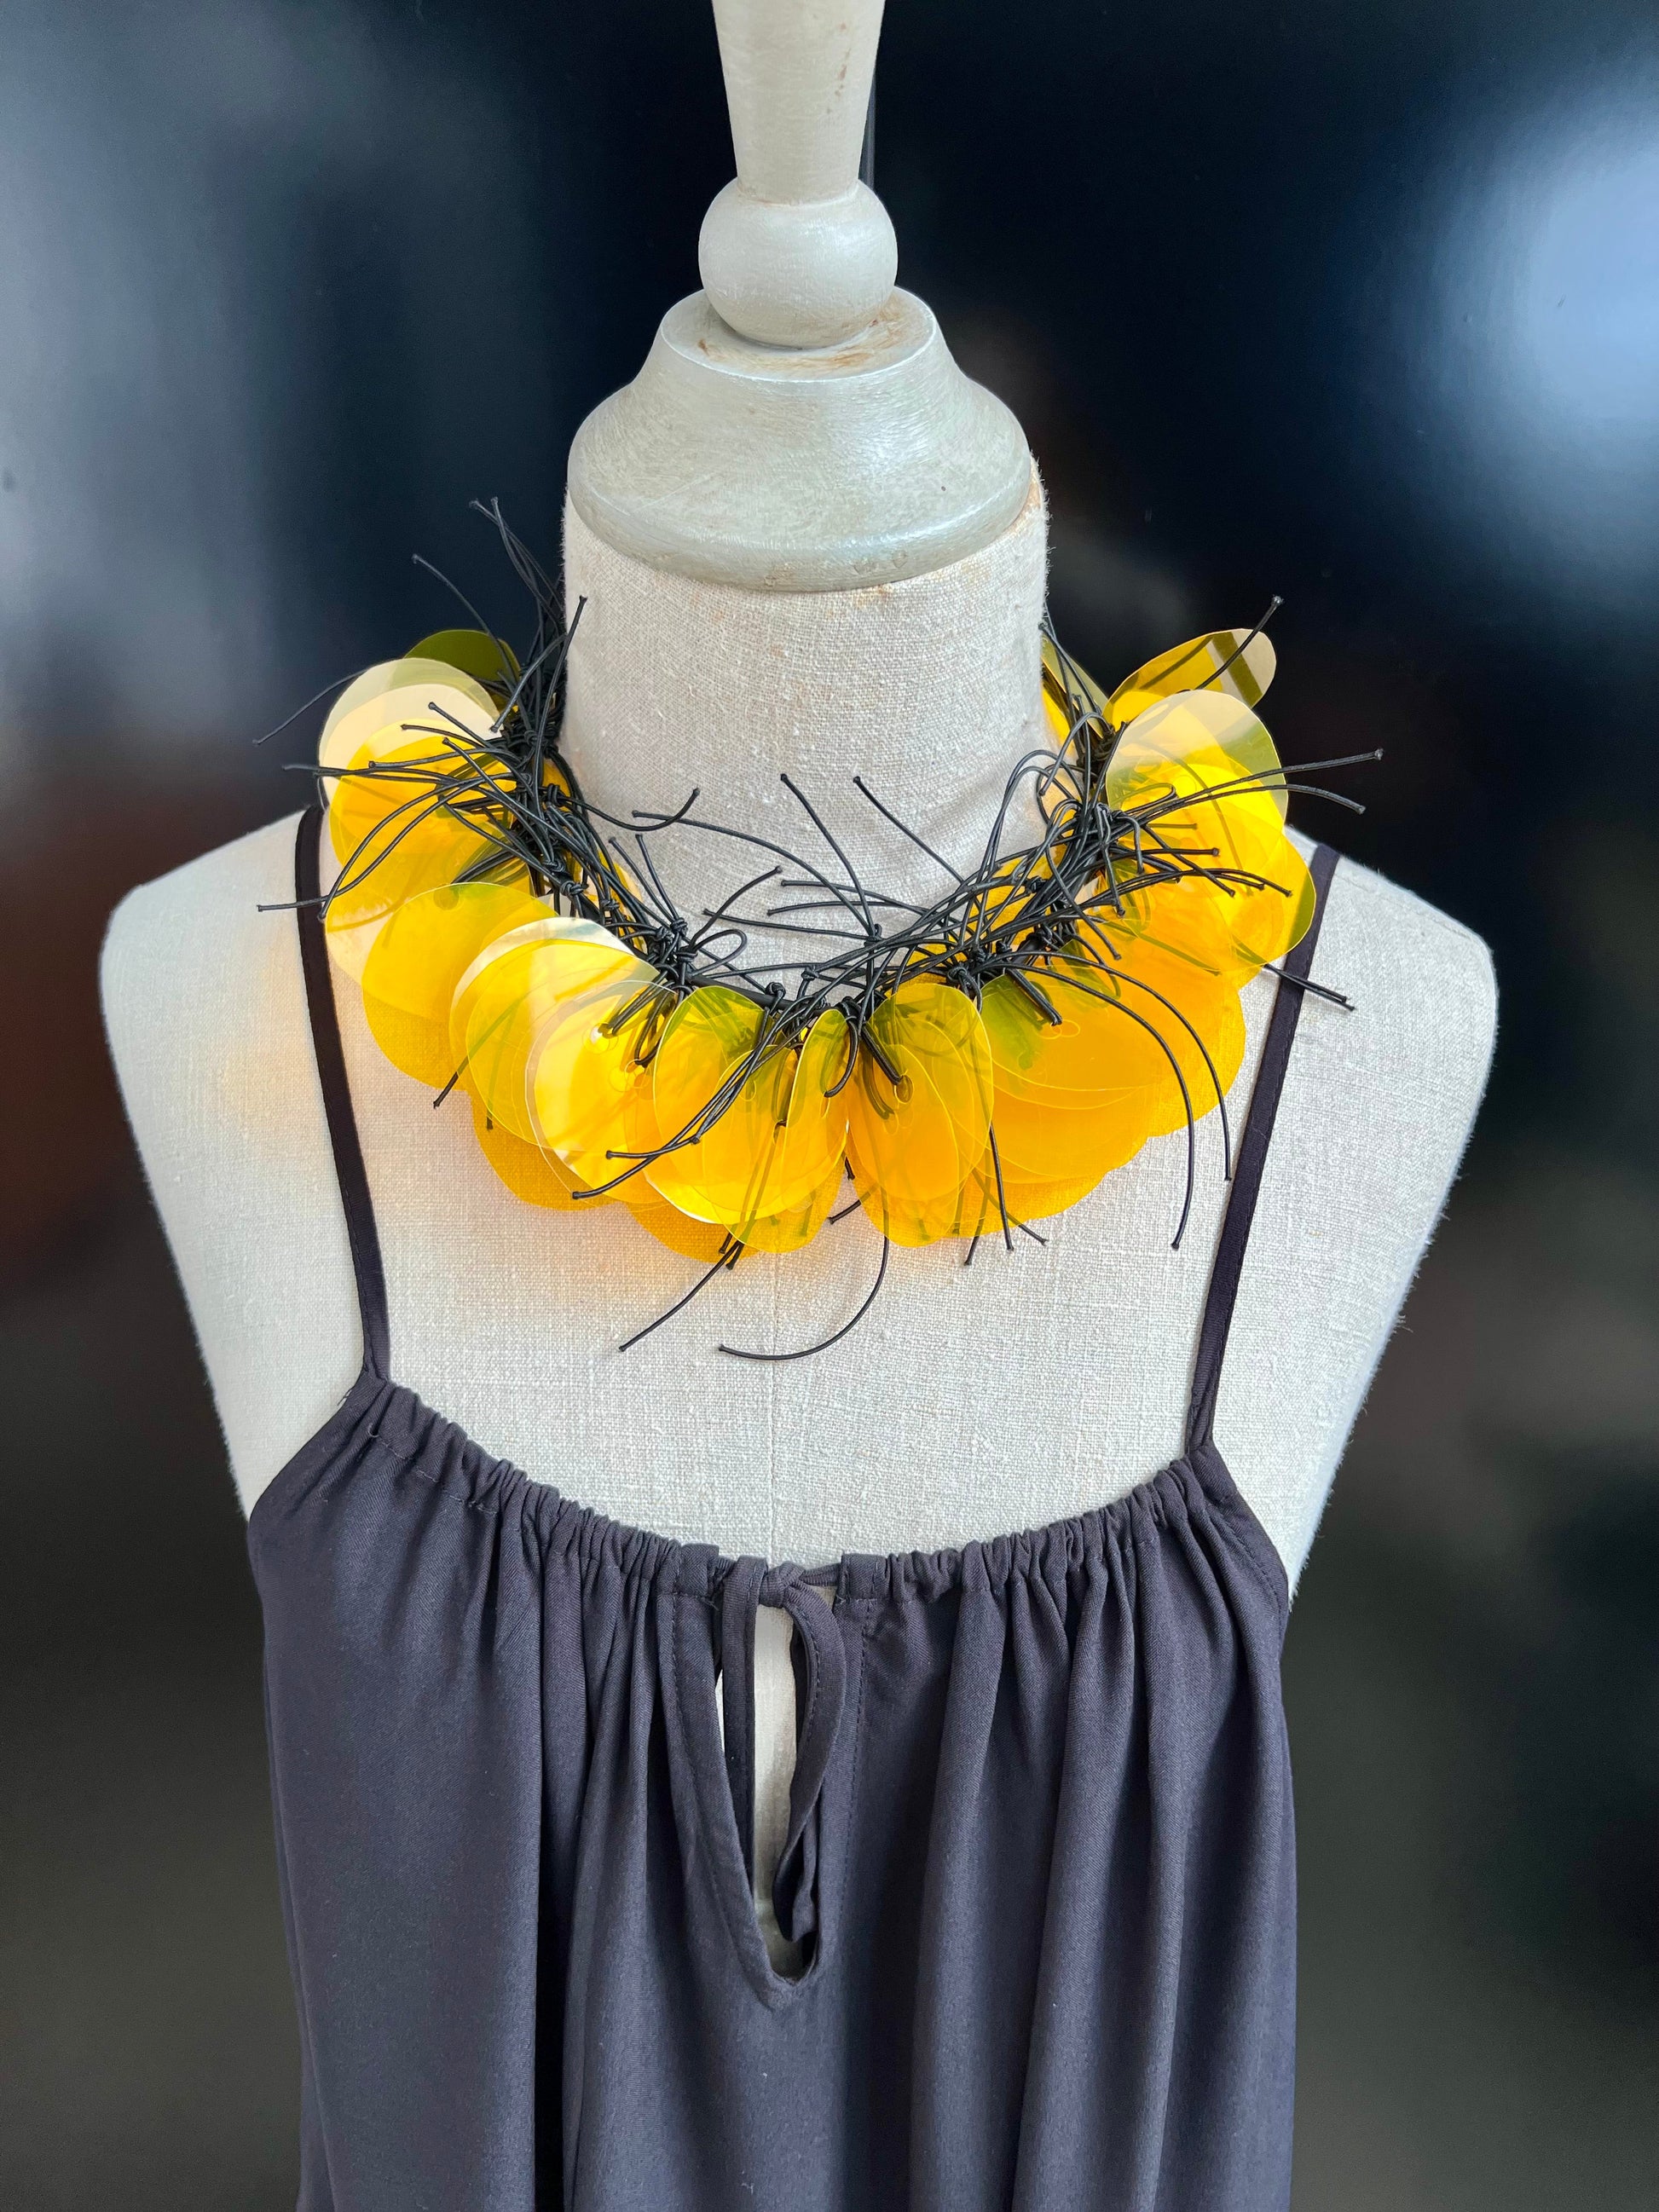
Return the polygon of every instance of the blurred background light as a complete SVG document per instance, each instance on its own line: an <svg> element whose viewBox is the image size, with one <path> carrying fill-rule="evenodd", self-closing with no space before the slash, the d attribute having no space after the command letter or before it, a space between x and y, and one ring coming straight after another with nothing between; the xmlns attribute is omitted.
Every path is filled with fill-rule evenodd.
<svg viewBox="0 0 1659 2212"><path fill-rule="evenodd" d="M1516 386L1535 395L1536 412L1593 433L1613 452L1643 444L1659 426L1659 108L1628 119L1592 115L1583 133L1572 133L1553 164L1545 162L1515 191L1511 222L1523 236L1515 311Z"/></svg>
<svg viewBox="0 0 1659 2212"><path fill-rule="evenodd" d="M1463 461L1442 477L1442 489L1487 538L1504 570L1547 566L1551 589L1593 607L1623 609L1651 585L1659 545L1659 84L1644 99L1622 77L1583 84L1509 126L1481 159L1466 154L1450 170L1453 195L1432 259L1426 343L1414 355L1441 442ZM1408 331L1426 303L1413 286L1403 302Z"/></svg>

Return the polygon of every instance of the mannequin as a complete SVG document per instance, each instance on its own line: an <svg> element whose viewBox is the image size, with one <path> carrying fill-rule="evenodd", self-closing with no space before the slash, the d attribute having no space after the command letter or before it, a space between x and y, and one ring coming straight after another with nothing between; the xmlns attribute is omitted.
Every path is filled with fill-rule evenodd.
<svg viewBox="0 0 1659 2212"><path fill-rule="evenodd" d="M1045 573L1045 505L1012 417L961 378L925 307L894 293L879 204L853 181L880 1L715 0L740 169L704 227L704 296L671 310L645 373L578 434L564 530L568 592L586 601L572 661L565 745L590 795L609 809L674 807L697 785L708 814L806 847L812 832L778 783L787 770L824 807L858 860L902 896L928 868L849 789L854 771L947 854L975 848L1012 761L1041 734L1037 638ZM850 1317L875 1276L880 1240L857 1213L789 1259L750 1258L626 1354L616 1347L684 1293L700 1270L654 1243L619 1210L541 1213L494 1180L459 1098L441 1109L380 1057L350 983L336 979L348 1067L385 1252L396 1375L496 1454L621 1521L774 1561L957 1545L1084 1511L1124 1493L1177 1454L1200 1313L1225 1195L1215 1117L1200 1127L1197 1198L1182 1249L1172 1252L1185 1141L1158 1139L1034 1243L895 1253L881 1297L857 1332L818 1358L772 1366L720 1357L718 1342L772 1351L811 1345ZM127 1108L190 1304L245 1510L342 1399L362 1357L353 1277L310 1042L293 917L258 909L292 898L292 820L256 833L129 896L112 921L102 970L107 1025ZM1407 893L1344 862L1334 882L1313 973L1354 1005L1305 1004L1244 1268L1221 1393L1216 1440L1295 1582L1353 1419L1447 1194L1484 1085L1495 1024L1491 963L1479 940ZM757 1910L781 1962L767 1897L794 1745L787 1616L764 1614L757 1659ZM675 845L672 883L695 911L753 870L701 841ZM1249 1047L1229 1105L1243 1118L1275 986L1261 976L1243 994ZM1093 1348L1079 1389L1076 1337Z"/></svg>

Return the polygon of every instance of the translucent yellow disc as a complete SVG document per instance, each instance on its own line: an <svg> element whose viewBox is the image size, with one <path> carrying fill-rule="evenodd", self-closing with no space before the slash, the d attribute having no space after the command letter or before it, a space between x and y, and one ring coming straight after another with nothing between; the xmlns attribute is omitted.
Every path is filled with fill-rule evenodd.
<svg viewBox="0 0 1659 2212"><path fill-rule="evenodd" d="M1006 1181L1011 1169L1028 1179L1041 1181L1075 1180L1091 1188L1103 1174L1135 1157L1151 1132L1158 1093L1149 1085L1109 1095L1106 1103L1089 1107L1073 1106L997 1094L993 1126Z"/></svg>
<svg viewBox="0 0 1659 2212"><path fill-rule="evenodd" d="M728 1246L728 1235L724 1227L689 1218L656 1194L641 1177L622 1186L616 1195L642 1228L664 1246L683 1255L711 1266Z"/></svg>
<svg viewBox="0 0 1659 2212"><path fill-rule="evenodd" d="M328 950L335 964L355 979L360 980L374 943L386 918L386 910L378 905L365 912L354 910L351 904L337 902L329 907L325 918Z"/></svg>
<svg viewBox="0 0 1659 2212"><path fill-rule="evenodd" d="M1013 1162L1004 1165L1003 1195L1012 1219L1018 1221L1040 1220L1066 1211L1089 1195L1103 1178L1088 1175L1058 1179L1029 1176Z"/></svg>
<svg viewBox="0 0 1659 2212"><path fill-rule="evenodd" d="M525 1201L553 1210L576 1211L611 1203L609 1197L575 1199L574 1181L557 1160L495 1124L476 1097L471 1101L475 1133L483 1153L503 1185Z"/></svg>
<svg viewBox="0 0 1659 2212"><path fill-rule="evenodd" d="M1267 690L1276 668L1276 653L1267 635L1238 629L1210 633L1189 641L1153 659L1121 682L1111 694L1110 710L1114 726L1121 728L1154 700L1180 692L1204 692L1228 696L1255 707Z"/></svg>
<svg viewBox="0 0 1659 2212"><path fill-rule="evenodd" d="M811 1176L814 1185L825 1174L837 1170L845 1147L847 1068L850 1032L841 1012L830 1009L818 1017L802 1044L791 1091L787 1142L792 1158L799 1157L798 1174L803 1182Z"/></svg>
<svg viewBox="0 0 1659 2212"><path fill-rule="evenodd" d="M878 1181L860 1155L849 1129L848 1162L857 1198L871 1224L896 1244L915 1249L948 1239L973 1237L989 1219L997 1218L988 1152L956 1190L924 1200L910 1200L890 1191ZM988 1201L983 1193L988 1187L994 1194Z"/></svg>
<svg viewBox="0 0 1659 2212"><path fill-rule="evenodd" d="M347 858L325 915L331 951L339 965L360 977L381 927L390 914L410 899L454 882L495 855L492 841L445 811L428 811L416 786L397 786L392 804L401 807L405 794L417 800L406 814L387 813L385 788L349 780L337 786L330 807L330 822L337 852L343 845ZM386 764L394 770L403 763L394 753Z"/></svg>
<svg viewBox="0 0 1659 2212"><path fill-rule="evenodd" d="M1280 960L1311 924L1315 897L1312 878L1302 857L1261 800L1254 797L1194 803L1161 817L1157 826L1171 850L1191 857L1182 880L1154 884L1121 896L1116 914L1100 905L1095 910L1114 930L1121 922L1170 950L1184 953L1211 973L1246 982L1265 962Z"/></svg>
<svg viewBox="0 0 1659 2212"><path fill-rule="evenodd" d="M1029 994L1010 977L996 978L984 988L981 1010L991 1048L1000 1115L1004 1098L1019 1098L1066 1108L1103 1109L1127 1091L1158 1079L1141 1035L1118 1011L1105 974L1097 978L1091 971L1098 963L1082 945L1035 968L1030 981L1060 1018L1053 1023Z"/></svg>
<svg viewBox="0 0 1659 2212"><path fill-rule="evenodd" d="M999 1237L1002 1234L1004 1209L1011 1224L1040 1219L1065 1211L1089 1195L1101 1178L1094 1175L1056 1180L1030 1176L1011 1161L1001 1159L1000 1193L994 1164L988 1154L969 1179L964 1195L962 1224L957 1233L963 1237Z"/></svg>
<svg viewBox="0 0 1659 2212"><path fill-rule="evenodd" d="M1253 708L1266 693L1276 669L1276 653L1267 635L1237 629L1209 633L1170 649L1135 670L1109 693L1047 636L1042 645L1044 705L1049 726L1058 739L1064 739L1080 714L1095 716L1121 731L1155 702L1182 692L1227 697Z"/></svg>
<svg viewBox="0 0 1659 2212"><path fill-rule="evenodd" d="M820 1016L798 1051L777 1033L776 1018L754 1000L721 985L696 989L683 1001L664 1030L653 1068L653 1104L661 1141L695 1136L663 1154L647 1171L655 1189L685 1212L726 1225L741 1242L753 1242L758 1224L797 1215L838 1172L846 1142L847 1094L829 1095L845 1067L848 1031L843 1017L833 1012ZM775 1235L799 1235L799 1225Z"/></svg>
<svg viewBox="0 0 1659 2212"><path fill-rule="evenodd" d="M386 917L365 960L361 982L368 1025L386 1057L404 1073L437 1090L448 1081L457 1065L450 1043L450 1012L456 984L483 946L508 931L552 914L550 907L530 894L521 869L513 882L447 884L410 897Z"/></svg>
<svg viewBox="0 0 1659 2212"><path fill-rule="evenodd" d="M847 1071L849 1034L844 1016L831 1009L819 1017L803 1042L795 1069L784 1137L774 1174L764 1194L769 1209L742 1225L742 1241L750 1248L781 1254L802 1249L814 1239L831 1209L843 1182L848 1117ZM813 1175L817 1177L803 1196L794 1196Z"/></svg>
<svg viewBox="0 0 1659 2212"><path fill-rule="evenodd" d="M459 980L450 1012L450 1044L465 1083L499 1124L529 1144L541 1143L566 1157L554 1133L570 1140L579 1133L566 1123L572 1072L590 1033L656 982L656 973L611 934L586 921L555 917L509 931L487 945ZM590 1176L565 1158L584 1183L609 1181L614 1170ZM533 1115L531 1095L532 1075L538 1087Z"/></svg>
<svg viewBox="0 0 1659 2212"><path fill-rule="evenodd" d="M1100 1128L1103 1142L1111 1115L1145 1112L1144 1135L1162 1134L1187 1122L1181 1081L1185 1081L1194 1121L1213 1110L1237 1076L1245 1039L1235 972L1218 977L1185 955L1114 923L1109 931L1097 923L1087 936L1103 946L1103 957L1089 960L1084 944L1053 957L1035 972L1035 980L1060 1011L1087 1006L1086 1025L1101 1032L1120 1090L1092 1097L1081 1091L1040 1087L1030 1081L1030 1069L997 1070L999 1131L1003 1124L1003 1100L1061 1110L1080 1108L1108 1117ZM1062 1154L1034 1152L1024 1144L1032 1168ZM1137 1093L1140 1104L1133 1107L1122 1094Z"/></svg>
<svg viewBox="0 0 1659 2212"><path fill-rule="evenodd" d="M366 749L374 759L404 746L414 737L424 738L424 752L436 757L448 736L463 742L465 734L487 735L497 710L483 686L459 670L435 661L389 665L394 668L421 667L433 672L417 680L371 693L342 713L348 693L330 716L319 743L319 767L336 772L349 768Z"/></svg>
<svg viewBox="0 0 1659 2212"><path fill-rule="evenodd" d="M337 696L325 720L319 741L319 759L337 726L365 702L402 690L420 690L441 684L453 685L471 698L475 708L488 705L488 694L482 694L475 680L442 659L411 655L367 668ZM325 764L339 765L343 763L331 760Z"/></svg>
<svg viewBox="0 0 1659 2212"><path fill-rule="evenodd" d="M1206 812L1212 812L1217 792L1224 792L1231 804L1264 813L1270 809L1282 823L1288 807L1282 768L1268 731L1243 702L1216 692L1188 691L1154 700L1124 728L1112 753L1105 788L1109 804L1117 808L1137 806L1163 792L1207 800Z"/></svg>
<svg viewBox="0 0 1659 2212"><path fill-rule="evenodd" d="M1106 691L1093 678L1045 635L1042 643L1043 702L1048 724L1057 741L1066 740L1075 721L1091 716L1104 729L1111 722Z"/></svg>
<svg viewBox="0 0 1659 2212"><path fill-rule="evenodd" d="M428 635L410 647L406 659L430 659L462 672L477 683L504 693L511 690L520 673L519 662L510 646L477 629L451 629Z"/></svg>
<svg viewBox="0 0 1659 2212"><path fill-rule="evenodd" d="M1241 869L1259 878L1257 884L1237 884L1234 896L1220 902L1218 908L1237 957L1252 972L1266 963L1281 961L1311 925L1317 896L1312 878L1300 854L1285 836L1269 839L1252 830L1231 837Z"/></svg>
<svg viewBox="0 0 1659 2212"><path fill-rule="evenodd" d="M848 1092L848 1160L860 1200L872 1223L901 1244L922 1244L961 1233L965 1187L986 1152L993 1096L991 1048L978 1010L965 995L929 975L906 980L872 1014Z"/></svg>
<svg viewBox="0 0 1659 2212"><path fill-rule="evenodd" d="M843 1188L843 1165L838 1164L804 1203L784 1213L758 1218L746 1225L740 1239L745 1249L775 1254L788 1254L802 1249L815 1238L831 1210L837 1194Z"/></svg>
<svg viewBox="0 0 1659 2212"><path fill-rule="evenodd" d="M653 1103L662 1141L673 1146L647 1171L658 1194L695 1218L730 1224L769 1211L763 1200L781 1150L795 1059L781 1038L768 1050L763 1043L769 1032L767 1012L755 1000L725 986L711 986L695 990L681 1003L664 1030L653 1067Z"/></svg>
<svg viewBox="0 0 1659 2212"><path fill-rule="evenodd" d="M1127 940L1110 976L1100 980L1124 1010L1126 1027L1137 1027L1149 1047L1146 1063L1157 1072L1147 1095L1148 1134L1159 1135L1186 1126L1188 1118L1201 1120L1231 1088L1243 1059L1246 1035L1236 985L1231 980L1206 978L1183 958L1140 940Z"/></svg>
<svg viewBox="0 0 1659 2212"><path fill-rule="evenodd" d="M404 900L456 879L495 857L498 849L489 835L486 804L492 788L510 783L509 770L482 755L445 750L436 740L389 726L358 750L351 764L354 772L336 780L327 811L331 841L341 866L341 885L331 900L328 917L334 957L351 973L361 975L380 922ZM448 779L446 805L434 778L439 774Z"/></svg>
<svg viewBox="0 0 1659 2212"><path fill-rule="evenodd" d="M1120 894L1115 903L1100 896L1080 929L1080 941L1085 952L1111 967L1121 949L1132 942L1144 941L1186 962L1202 977L1246 981L1255 964L1240 955L1233 943L1228 919L1237 902L1232 890L1195 872Z"/></svg>
<svg viewBox="0 0 1659 2212"><path fill-rule="evenodd" d="M616 1194L659 1240L689 1256L713 1259L732 1244L776 1253L793 1252L812 1240L827 1216L841 1182L842 1167L839 1160L816 1190L794 1209L732 1224L688 1215L663 1198L643 1175L622 1185ZM631 1091L623 1118L628 1150L637 1156L660 1146L662 1135L649 1083Z"/></svg>
<svg viewBox="0 0 1659 2212"><path fill-rule="evenodd" d="M618 1196L647 1206L651 1203L645 1163L660 1142L651 1101L650 1048L672 1000L652 969L639 962L568 1006L545 1026L533 1049L530 1076L533 1115L539 1136L585 1183L596 1188L617 1181Z"/></svg>

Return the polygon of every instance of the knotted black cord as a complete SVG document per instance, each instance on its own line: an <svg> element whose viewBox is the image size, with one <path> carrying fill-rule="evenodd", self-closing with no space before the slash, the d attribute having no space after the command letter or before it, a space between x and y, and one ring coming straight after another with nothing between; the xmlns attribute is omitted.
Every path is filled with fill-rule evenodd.
<svg viewBox="0 0 1659 2212"><path fill-rule="evenodd" d="M1048 1024L1062 1020L1048 992L1066 987L1115 1009L1152 1036L1176 1078L1186 1127L1186 1186L1173 1243L1179 1247L1194 1202L1197 1115L1180 1060L1155 1023L1122 1001L1125 983L1171 1015L1198 1050L1220 1113L1224 1178L1231 1178L1232 1151L1224 1088L1205 1042L1177 1006L1126 968L1098 919L1103 908L1121 918L1126 900L1169 884L1199 879L1224 896L1288 888L1224 860L1218 848L1182 845L1161 824L1205 805L1256 791L1315 795L1362 811L1354 800L1293 778L1379 757L1372 752L1249 773L1184 793L1146 763L1156 787L1132 806L1112 804L1106 778L1121 733L1107 700L1062 650L1044 622L1069 727L1052 750L1031 749L1010 769L976 866L960 872L855 775L852 785L886 823L937 865L949 884L926 906L866 884L814 803L787 772L780 778L844 872L839 882L789 846L695 814L696 789L674 811L636 810L626 823L589 801L561 747L570 646L586 601L564 623L561 585L518 538L495 502L473 507L491 523L535 610L534 632L520 664L449 579L418 556L419 565L443 581L497 649L502 680L485 686L500 709L483 732L429 702L433 722L402 726L437 743L426 757L331 769L295 763L318 783L319 799L349 777L410 788L362 838L318 904L325 918L425 824L446 816L479 842L457 880L508 879L520 868L553 910L598 923L657 973L605 1025L612 1035L635 1022L635 1060L648 1066L674 1008L696 989L720 982L755 1001L761 1013L754 1041L703 1108L649 1152L610 1152L620 1172L577 1198L602 1197L703 1137L769 1059L799 1049L822 1014L838 1011L848 1023L848 1055L830 1096L850 1081L861 1054L902 1096L908 1079L869 1028L875 1011L906 981L931 976L980 1003L987 985L1006 976ZM771 862L691 924L663 885L650 841L672 833L708 835L750 845ZM800 1358L839 1341L866 1312L884 1279L890 1239L884 1236L878 1280L853 1320L821 1344L778 1355L720 1346L729 1356L759 1360ZM1027 782L1042 830L1035 842L1003 853L1009 819ZM1009 1212L995 1131L986 1137L1005 1245L1012 1251L1013 1227L1045 1240ZM750 936L811 939L811 958L750 960ZM734 1232L729 1248L668 1312L627 1340L632 1346L665 1321L745 1249ZM1258 623L1195 690L1219 684L1280 605L1276 596ZM751 914L742 902L781 878L781 889L813 896ZM605 831L627 839L638 869L617 858ZM1304 980L1300 988L1344 1006L1343 994ZM833 914L822 926L786 917Z"/></svg>

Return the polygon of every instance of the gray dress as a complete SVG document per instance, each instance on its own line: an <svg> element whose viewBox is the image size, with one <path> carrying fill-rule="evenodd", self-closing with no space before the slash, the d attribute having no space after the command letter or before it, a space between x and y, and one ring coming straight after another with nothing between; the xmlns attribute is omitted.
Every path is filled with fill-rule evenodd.
<svg viewBox="0 0 1659 2212"><path fill-rule="evenodd" d="M283 1896L301 2031L302 2212L1261 2212L1289 2198L1293 2074L1295 1888L1291 1790L1279 1667L1288 1596L1282 1566L1211 1437L1229 1318L1302 993L1282 981L1240 1149L1195 1359L1188 1445L1182 1457L1103 1510L956 1551L847 1558L808 1573L620 1526L494 1458L392 1376L382 1266L316 906L318 819L308 815L298 842L299 915L313 1030L362 1300L364 1365L345 1402L258 1501L248 1538L265 1621L266 1703ZM754 1624L757 1604L787 1606L798 1626L799 1747L775 1905L807 1961L799 1979L775 1972L750 1904ZM1322 848L1315 866L1322 914L1334 857ZM1306 975L1319 917L1287 968Z"/></svg>

